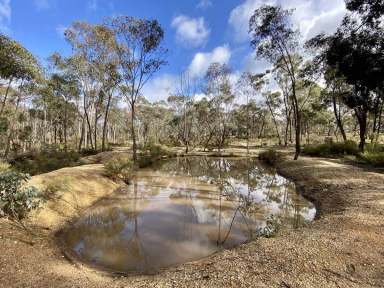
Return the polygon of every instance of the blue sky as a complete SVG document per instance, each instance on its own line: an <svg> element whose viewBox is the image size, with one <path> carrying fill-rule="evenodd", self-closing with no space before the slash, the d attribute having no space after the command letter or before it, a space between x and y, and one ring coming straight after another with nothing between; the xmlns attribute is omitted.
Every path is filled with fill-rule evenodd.
<svg viewBox="0 0 384 288"><path fill-rule="evenodd" d="M70 53L70 48L63 38L63 30L76 20L99 23L106 17L117 15L127 15L144 18L158 19L165 31L165 37L164 46L169 49L168 58L169 64L161 70L147 86L144 92L149 99L154 100L164 99L172 90L178 74L187 69L194 78L202 77L211 62L227 63L232 67L234 78L243 71L248 70L254 72L264 71L268 66L267 62L255 60L249 45L249 39L247 35L247 26L249 18L253 11L263 3L274 4L279 4L286 8L296 8L293 20L302 33L303 40L315 35L320 32L333 32L341 20L345 12L344 0L199 0L54 0L0 0L0 30L21 43L42 61L55 51L65 54Z"/></svg>

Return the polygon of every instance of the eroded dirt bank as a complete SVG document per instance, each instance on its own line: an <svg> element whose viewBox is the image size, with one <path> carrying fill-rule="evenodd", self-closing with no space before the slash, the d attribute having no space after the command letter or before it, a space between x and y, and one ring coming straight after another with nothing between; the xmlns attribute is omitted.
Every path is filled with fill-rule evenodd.
<svg viewBox="0 0 384 288"><path fill-rule="evenodd" d="M65 197L65 201L49 201L44 209L32 217L32 223L38 227L39 238L29 238L14 229L4 220L0 220L0 287L384 287L384 175L321 159L302 158L298 161L286 161L279 164L279 171L297 182L306 196L314 201L319 210L319 219L307 227L295 231L283 232L279 237L272 239L260 239L232 250L219 253L203 260L173 268L154 276L141 276L121 277L108 275L75 263L71 263L62 256L52 237L63 220L74 215L99 198L116 189L118 185L103 177L101 167L93 165L55 171L36 180L55 178L62 173L71 178L69 182L74 184L77 190ZM61 205L75 206L69 215L62 215ZM105 185L110 188L100 190ZM78 195L85 192L84 197Z"/></svg>

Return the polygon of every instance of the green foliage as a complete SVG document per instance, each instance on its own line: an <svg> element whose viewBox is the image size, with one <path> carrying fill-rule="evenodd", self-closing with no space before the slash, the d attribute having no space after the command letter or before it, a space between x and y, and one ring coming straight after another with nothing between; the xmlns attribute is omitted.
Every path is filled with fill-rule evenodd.
<svg viewBox="0 0 384 288"><path fill-rule="evenodd" d="M269 150L262 152L259 155L259 159L266 163L270 165L274 165L279 161L282 159L282 155L274 149L269 149Z"/></svg>
<svg viewBox="0 0 384 288"><path fill-rule="evenodd" d="M5 215L9 217L13 220L21 220L25 217L28 212L38 207L41 201L38 196L39 192L35 187L24 187L24 184L30 179L30 175L12 171L0 172L0 215Z"/></svg>
<svg viewBox="0 0 384 288"><path fill-rule="evenodd" d="M10 164L6 162L0 161L0 173L1 173L11 170L11 166Z"/></svg>
<svg viewBox="0 0 384 288"><path fill-rule="evenodd" d="M59 179L55 178L54 180L50 180L47 182L44 181L44 185L45 187L44 192L42 195L43 198L47 200L52 199L53 199L61 192L67 191L69 187L69 181L67 177L64 177Z"/></svg>
<svg viewBox="0 0 384 288"><path fill-rule="evenodd" d="M119 179L127 183L129 183L130 179L132 178L133 170L134 166L132 161L129 157L119 156L114 156L113 158L104 163L104 166L106 173L107 176L115 180Z"/></svg>
<svg viewBox="0 0 384 288"><path fill-rule="evenodd" d="M308 145L304 147L303 152L305 154L310 156L325 157L329 157L343 155L358 155L360 151L359 150L358 146L355 142L351 141L341 142L339 143L330 141L330 142L325 143L317 145Z"/></svg>
<svg viewBox="0 0 384 288"><path fill-rule="evenodd" d="M375 153L384 152L384 145L376 143L368 143L367 145L366 143L365 150L366 152Z"/></svg>
<svg viewBox="0 0 384 288"><path fill-rule="evenodd" d="M19 171L33 175L50 172L64 167L69 167L77 165L77 161L79 160L80 156L77 152L72 151L66 152L65 151L53 148L48 148L38 152L32 152L20 155L15 157L10 163Z"/></svg>
<svg viewBox="0 0 384 288"><path fill-rule="evenodd" d="M174 156L167 148L166 146L158 144L149 143L143 148L143 152L140 156L139 154L138 162L138 164L137 162L139 168L143 168L147 167L151 165L158 160L159 160L164 157L170 157Z"/></svg>
<svg viewBox="0 0 384 288"><path fill-rule="evenodd" d="M81 156L90 156L95 155L99 152L95 150L96 149L88 148L82 148L80 152Z"/></svg>
<svg viewBox="0 0 384 288"><path fill-rule="evenodd" d="M36 59L31 53L16 41L0 33L0 77L4 79L23 79L28 81L34 79L38 78L40 75L40 68Z"/></svg>
<svg viewBox="0 0 384 288"><path fill-rule="evenodd" d="M363 163L377 167L384 167L384 152L370 152L366 151L365 153L359 155L358 160Z"/></svg>

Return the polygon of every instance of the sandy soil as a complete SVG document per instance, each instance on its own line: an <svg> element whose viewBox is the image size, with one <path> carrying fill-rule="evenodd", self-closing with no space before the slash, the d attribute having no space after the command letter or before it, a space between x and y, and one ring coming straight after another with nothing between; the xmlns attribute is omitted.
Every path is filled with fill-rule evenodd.
<svg viewBox="0 0 384 288"><path fill-rule="evenodd" d="M317 220L306 227L293 231L282 231L278 237L271 239L259 239L231 250L221 252L202 260L166 270L160 274L149 276L132 276L128 277L106 274L72 262L65 258L54 240L54 234L68 220L99 199L117 189L118 185L103 176L101 165L91 165L63 169L33 178L34 184L47 185L47 181L67 184L66 192L53 195L40 211L31 215L30 222L38 236L29 236L12 226L4 219L0 220L0 287L384 287L384 175L374 171L370 171L328 160L302 157L299 161L286 160L280 163L278 169L280 173L296 181L304 195L315 203L318 209Z"/></svg>

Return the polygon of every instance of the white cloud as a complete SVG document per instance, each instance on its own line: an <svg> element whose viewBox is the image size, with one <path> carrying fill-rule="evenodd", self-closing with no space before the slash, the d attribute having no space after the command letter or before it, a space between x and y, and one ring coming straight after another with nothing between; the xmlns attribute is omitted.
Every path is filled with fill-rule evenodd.
<svg viewBox="0 0 384 288"><path fill-rule="evenodd" d="M34 4L37 9L38 10L40 11L49 9L50 8L50 4L48 0L34 0Z"/></svg>
<svg viewBox="0 0 384 288"><path fill-rule="evenodd" d="M212 6L213 4L211 0L200 0L197 6L197 8L205 9Z"/></svg>
<svg viewBox="0 0 384 288"><path fill-rule="evenodd" d="M213 51L204 53L200 52L196 54L190 64L188 69L191 77L195 78L204 76L208 69L211 64L217 62L221 64L227 64L231 57L231 52L228 46L224 45L225 46L220 46L214 49Z"/></svg>
<svg viewBox="0 0 384 288"><path fill-rule="evenodd" d="M274 5L280 5L286 9L295 9L293 16L293 22L296 27L299 28L304 40L308 39L316 34L320 32L333 33L341 22L346 10L344 0L260 0L246 0L230 12L229 23L234 32L234 37L237 42L249 41L248 29L249 31L249 20L255 10L263 4Z"/></svg>
<svg viewBox="0 0 384 288"><path fill-rule="evenodd" d="M0 0L0 31L3 32L9 32L9 28L8 26L11 20L11 9L10 0Z"/></svg>
<svg viewBox="0 0 384 288"><path fill-rule="evenodd" d="M244 71L247 72L254 74L262 73L269 69L271 69L271 64L267 61L263 59L261 60L256 59L256 57L255 53L251 53L247 55L244 60Z"/></svg>
<svg viewBox="0 0 384 288"><path fill-rule="evenodd" d="M146 97L146 99L152 102L161 101L161 100L165 100L173 93L175 93L176 86L175 84L178 80L177 76L176 76L169 74L163 74L149 81L143 88L142 94Z"/></svg>
<svg viewBox="0 0 384 288"><path fill-rule="evenodd" d="M171 26L176 29L176 37L177 41L187 47L197 47L205 44L210 34L210 30L206 27L205 21L203 17L197 18L191 18L187 16L183 15L179 15L172 20Z"/></svg>

